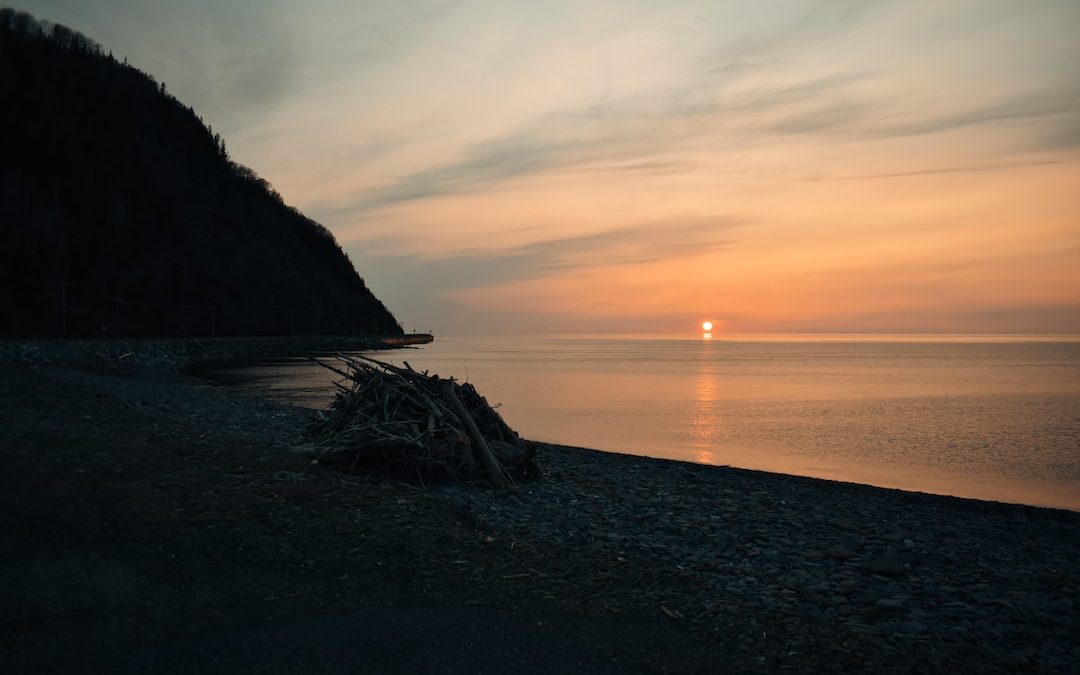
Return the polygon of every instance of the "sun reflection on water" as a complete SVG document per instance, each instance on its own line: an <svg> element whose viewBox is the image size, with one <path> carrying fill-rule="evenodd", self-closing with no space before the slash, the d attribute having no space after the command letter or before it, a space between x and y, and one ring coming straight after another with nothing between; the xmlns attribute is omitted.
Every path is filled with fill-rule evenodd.
<svg viewBox="0 0 1080 675"><path fill-rule="evenodd" d="M703 464L716 465L720 462L717 461L717 455L714 451L700 450L695 450L695 462Z"/></svg>
<svg viewBox="0 0 1080 675"><path fill-rule="evenodd" d="M689 422L690 444L695 453L697 462L715 464L717 459L715 450L717 438L720 432L720 422L716 404L719 398L719 387L718 378L708 358L703 358L701 362L695 380L695 392L693 413ZM712 336L705 334L706 339Z"/></svg>

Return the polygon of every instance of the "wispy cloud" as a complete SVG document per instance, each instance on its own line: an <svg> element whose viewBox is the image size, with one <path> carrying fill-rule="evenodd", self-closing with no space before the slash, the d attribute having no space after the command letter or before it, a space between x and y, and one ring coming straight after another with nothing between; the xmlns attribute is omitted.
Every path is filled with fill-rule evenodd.
<svg viewBox="0 0 1080 675"><path fill-rule="evenodd" d="M820 181L825 180L846 181L870 180L915 177L931 175L973 173L999 171L1028 167L1060 165L1063 161L1055 160L1037 160L1035 161L1024 161L993 163L976 165L930 168L921 170L853 175L827 176L812 176L807 178L808 181Z"/></svg>
<svg viewBox="0 0 1080 675"><path fill-rule="evenodd" d="M891 137L904 137L940 133L973 126L1026 121L1044 122L1044 130L1075 125L1076 112L1080 107L1080 89L1066 88L1056 88L1051 90L1030 91L954 112L940 113L921 108L890 119L886 116L882 123L869 125L863 130L868 136Z"/></svg>
<svg viewBox="0 0 1080 675"><path fill-rule="evenodd" d="M476 308L466 309L460 301L459 294L576 273L596 267L619 268L659 262L672 263L728 249L736 245L738 228L750 224L744 219L726 216L678 219L637 224L587 235L553 238L501 250L464 250L441 256L387 253L388 241L358 241L346 246L354 262L374 281L373 290L392 306L405 306L415 321L460 330L497 329L510 319L519 329L552 330L553 326L571 327L567 320L574 321L573 330L644 329L640 317L622 323L592 324L564 313L561 318L539 309L523 305L518 312L507 313L505 308L483 311ZM666 324L664 318L652 317L658 327ZM679 325L668 316L667 325Z"/></svg>
<svg viewBox="0 0 1080 675"><path fill-rule="evenodd" d="M353 216L409 202L486 190L526 177L571 169L662 172L687 167L687 160L673 161L671 156L682 151L687 158L704 149L734 152L750 146L785 142L785 137L800 136L833 143L851 143L941 134L976 127L997 127L1017 136L1016 153L1044 149L1050 137L1057 146L1080 141L1074 110L1080 109L1080 90L1060 89L1019 94L950 111L934 111L916 102L885 101L862 92L877 73L859 70L766 87L745 87L737 93L675 89L645 100L639 98L548 115L518 130L468 146L461 159L411 173L390 184L367 189L341 204L320 206L320 212ZM1037 125L1038 133L1012 128L1023 124Z"/></svg>
<svg viewBox="0 0 1080 675"><path fill-rule="evenodd" d="M652 170L673 166L672 160L660 158L680 149L692 148L716 141L715 136L726 128L742 133L761 130L760 119L763 114L806 107L806 100L834 93L850 83L869 77L865 72L826 77L705 101L681 88L648 99L636 97L629 100L550 114L514 131L468 146L462 159L417 171L387 185L369 189L340 205L320 205L319 212L353 216L399 204L487 189L524 177L588 165L597 170L599 164L621 171L629 169Z"/></svg>
<svg viewBox="0 0 1080 675"><path fill-rule="evenodd" d="M631 149L608 134L591 129L569 127L561 117L550 117L511 133L471 145L462 159L412 173L391 184L363 191L358 197L335 209L339 213L357 214L398 204L435 197L481 190L519 178L593 161L614 161L640 157L647 153L643 142L631 142L637 149Z"/></svg>
<svg viewBox="0 0 1080 675"><path fill-rule="evenodd" d="M539 270L587 265L637 264L678 259L691 255L703 255L730 246L733 242L732 231L739 226L745 224L746 220L730 217L709 217L709 218L675 219L615 229L591 234L540 241L517 248L511 257L519 256L520 261L529 263L522 266Z"/></svg>
<svg viewBox="0 0 1080 675"><path fill-rule="evenodd" d="M741 74L745 72L775 65L795 53L808 49L841 33L854 30L859 23L870 17L875 9L890 4L893 0L814 0L805 5L800 13L777 25L771 25L766 29L749 32L716 48L707 66L709 70L726 75Z"/></svg>
<svg viewBox="0 0 1080 675"><path fill-rule="evenodd" d="M445 291L484 287L551 275L583 267L645 264L658 261L672 261L691 256L705 255L732 246L735 242L735 231L748 222L744 219L728 216L684 218L638 224L584 235L544 239L520 246L497 250L462 250L436 257L386 253L386 239L373 242L358 241L348 246L353 258L364 261L364 267L378 269L381 275L390 275L399 280L421 280L429 288Z"/></svg>

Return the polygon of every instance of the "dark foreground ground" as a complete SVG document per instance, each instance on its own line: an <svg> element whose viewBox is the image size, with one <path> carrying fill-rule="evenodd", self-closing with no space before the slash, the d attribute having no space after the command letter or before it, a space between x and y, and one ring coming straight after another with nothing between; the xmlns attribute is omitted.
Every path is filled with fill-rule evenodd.
<svg viewBox="0 0 1080 675"><path fill-rule="evenodd" d="M148 351L101 349L91 358L47 358L53 348L5 345L0 354L0 672L700 673L793 670L867 672L1080 672L1080 514L899 492L846 484L550 447L541 455L548 477L506 493L450 486L422 489L373 477L344 475L294 452L309 412L262 402L176 374Z"/></svg>

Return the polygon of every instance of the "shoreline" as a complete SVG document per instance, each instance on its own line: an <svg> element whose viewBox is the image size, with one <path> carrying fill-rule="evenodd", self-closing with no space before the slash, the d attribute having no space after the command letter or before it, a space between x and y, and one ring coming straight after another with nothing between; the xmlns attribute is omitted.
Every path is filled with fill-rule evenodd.
<svg viewBox="0 0 1080 675"><path fill-rule="evenodd" d="M637 459L643 459L709 469L760 476L763 480L774 479L801 481L809 481L839 488L863 488L919 498L950 500L985 505L988 509L997 507L1029 509L1059 512L1080 517L1080 509L971 497L918 490L847 480L781 472L722 464L708 464L672 458L599 449L556 443L537 442L546 447L555 447L577 452L594 453Z"/></svg>
<svg viewBox="0 0 1080 675"><path fill-rule="evenodd" d="M668 443L657 442L635 443L633 438L605 442L596 434L575 438L583 429L575 426L576 434L561 430L557 422L554 426L534 427L522 432L534 442L581 446L597 451L653 457L713 466L726 466L840 482L864 484L882 488L1080 512L1079 484L1057 477L1025 475L1022 471L1008 475L994 467L986 473L945 473L933 468L934 463L884 463L880 455L874 461L832 461L821 453L803 454L791 451L792 445L778 450L768 446L734 445L705 449L680 445L675 438ZM325 373L324 396L315 385L316 377L302 374L303 364L281 364L272 358L262 362L255 360L243 363L224 362L223 373L215 374L212 368L190 371L212 381L241 388L270 386L269 395L280 401L315 409L327 407L335 394L329 374ZM298 389L289 385L297 377L310 380ZM500 396L505 403L512 393L504 388ZM1008 435L993 434L1006 447ZM423 354L417 354L412 363L424 363ZM940 447L932 444L923 444L919 447ZM286 371L290 378L281 377Z"/></svg>
<svg viewBox="0 0 1080 675"><path fill-rule="evenodd" d="M585 451L631 457L642 457L663 461L741 472L747 472L779 477L815 481L841 486L857 486L912 495L917 495L1006 506L1059 511L1080 515L1080 507L1059 506L985 497L971 496L902 487L881 482L873 482L835 477L788 472L763 468L754 468L729 464L712 464L675 458L585 447L558 443L543 443L541 444L568 447Z"/></svg>
<svg viewBox="0 0 1080 675"><path fill-rule="evenodd" d="M194 338L72 339L61 340L48 338L0 340L0 363L7 362L80 368L98 371L140 372L150 374L172 371L186 377L201 378L201 371L268 358L300 356L307 354L323 355L341 351L371 351L394 350L433 342L434 336L428 333L412 333L399 335L303 336ZM770 476L823 482L838 485L857 486L909 494L1080 514L1080 509L1006 501L915 490L863 482L701 462L533 440L545 446L631 458L638 458Z"/></svg>
<svg viewBox="0 0 1080 675"><path fill-rule="evenodd" d="M0 358L4 462L0 486L14 504L3 513L5 578L0 659L14 673L86 663L103 670L184 672L218 663L219 672L256 672L274 652L238 648L278 635L303 653L308 646L335 663L375 669L380 653L407 660L406 627L427 621L436 646L420 654L478 658L436 638L456 635L440 616L494 635L506 658L481 673L512 667L529 672L647 672L801 671L962 672L1067 671L1080 664L1080 514L1070 511L909 492L848 483L557 446L544 447L539 457L548 476L505 493L453 485L423 489L316 465L290 451L310 414L176 375L176 367L151 349L137 358L65 361L39 350L37 359ZM362 648L354 654L321 638L359 622L372 631L370 640L347 632ZM522 630L501 636L498 625L518 625ZM296 665L287 651L278 666Z"/></svg>
<svg viewBox="0 0 1080 675"><path fill-rule="evenodd" d="M197 338L193 337L92 339L12 338L0 340L0 364L5 362L102 370L147 370L183 373L217 365L253 359L328 353L344 351L399 349L432 342L434 338L430 333L399 335L352 335Z"/></svg>

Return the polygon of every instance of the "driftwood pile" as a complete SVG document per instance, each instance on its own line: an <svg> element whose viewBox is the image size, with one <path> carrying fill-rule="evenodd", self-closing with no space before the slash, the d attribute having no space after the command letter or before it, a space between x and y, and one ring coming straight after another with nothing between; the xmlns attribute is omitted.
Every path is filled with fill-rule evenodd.
<svg viewBox="0 0 1080 675"><path fill-rule="evenodd" d="M341 465L354 469L375 469L424 484L449 480L460 482L486 482L500 489L539 475L534 446L522 440L471 385L413 370L406 361L403 368L363 356L335 355L333 364L312 357L315 362L341 376L338 393L329 410L319 416L308 431L319 463Z"/></svg>

